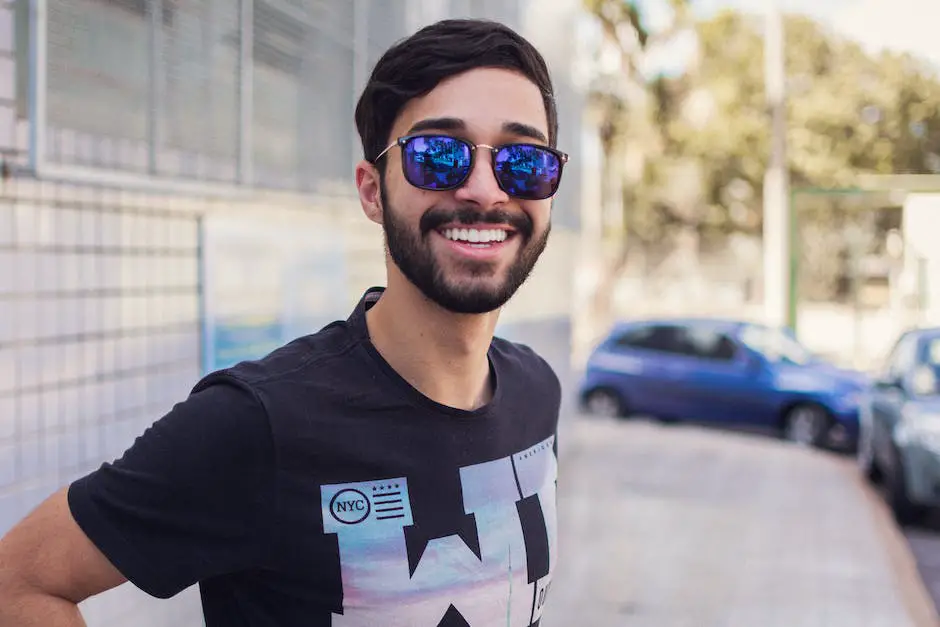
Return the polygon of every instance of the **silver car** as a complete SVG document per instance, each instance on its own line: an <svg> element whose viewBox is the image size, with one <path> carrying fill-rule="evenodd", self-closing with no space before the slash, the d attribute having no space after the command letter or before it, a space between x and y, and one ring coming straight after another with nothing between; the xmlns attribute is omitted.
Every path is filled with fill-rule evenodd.
<svg viewBox="0 0 940 627"><path fill-rule="evenodd" d="M940 507L940 371L940 328L925 328L909 331L901 335L890 354L881 373L864 396L860 405L860 425L858 460L862 472L873 481L881 483L890 506L899 524L916 523L928 509Z"/></svg>

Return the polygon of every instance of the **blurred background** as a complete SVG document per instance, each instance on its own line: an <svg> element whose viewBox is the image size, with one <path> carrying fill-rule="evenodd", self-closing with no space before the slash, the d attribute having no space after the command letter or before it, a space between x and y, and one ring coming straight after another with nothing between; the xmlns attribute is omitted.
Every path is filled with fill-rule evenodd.
<svg viewBox="0 0 940 627"><path fill-rule="evenodd" d="M932 594L940 600L940 527L931 511L940 495L940 407L935 407L940 349L940 227L940 50L933 26L938 10L923 0L42 0L10 0L0 5L0 535L53 491L120 454L206 372L257 356L347 314L367 287L385 283L381 231L362 217L351 176L360 151L351 113L376 58L392 43L427 23L450 16L488 17L512 25L539 47L552 67L560 113L559 147L572 156L553 209L553 239L534 274L502 314L498 335L529 344L549 359L564 383L559 510L563 550L542 624L631 625L938 625ZM126 585L82 605L89 626L201 625L197 590L160 602Z"/></svg>

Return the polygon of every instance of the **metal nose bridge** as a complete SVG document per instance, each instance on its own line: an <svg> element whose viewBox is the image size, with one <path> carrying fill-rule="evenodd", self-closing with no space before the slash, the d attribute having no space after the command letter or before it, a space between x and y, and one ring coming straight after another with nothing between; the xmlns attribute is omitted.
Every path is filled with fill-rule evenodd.
<svg viewBox="0 0 940 627"><path fill-rule="evenodd" d="M498 180L496 158L495 154L499 147L481 143L475 144L469 143L474 154L479 147L488 150L490 154L490 159L488 163L483 159L473 159L473 166L471 172L481 165L484 169L489 171L496 180L496 185L502 190L502 186ZM469 179L472 174L468 173L467 178Z"/></svg>
<svg viewBox="0 0 940 627"><path fill-rule="evenodd" d="M487 150L490 154L490 161L489 163L492 168L494 168L494 175L496 165L495 161L496 155L496 150L498 150L498 147L486 144L470 144L470 145L473 152L475 153L479 147ZM479 159L481 160L474 160L478 162L478 163L485 160Z"/></svg>

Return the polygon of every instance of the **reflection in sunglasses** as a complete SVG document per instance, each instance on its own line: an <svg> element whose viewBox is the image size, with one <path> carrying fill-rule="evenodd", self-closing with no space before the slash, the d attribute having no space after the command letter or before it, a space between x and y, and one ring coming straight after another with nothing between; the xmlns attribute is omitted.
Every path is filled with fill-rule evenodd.
<svg viewBox="0 0 940 627"><path fill-rule="evenodd" d="M508 195L522 199L542 199L550 197L557 191L561 176L562 168L567 156L546 146L521 143L493 147L481 144L476 146L465 140L445 135L421 135L401 138L395 143L403 149L402 167L407 181L417 187L433 191L443 191L458 188L468 179L473 163L473 153L478 148L486 148L493 152L492 168L499 185Z"/></svg>

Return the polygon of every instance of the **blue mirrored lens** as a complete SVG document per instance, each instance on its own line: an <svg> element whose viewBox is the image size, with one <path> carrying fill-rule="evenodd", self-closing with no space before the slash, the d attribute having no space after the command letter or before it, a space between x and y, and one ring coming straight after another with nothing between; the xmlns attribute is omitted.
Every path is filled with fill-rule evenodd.
<svg viewBox="0 0 940 627"><path fill-rule="evenodd" d="M432 190L453 188L462 183L468 176L472 161L472 150L470 145L461 140L446 136L421 136L410 139L403 147L403 160L404 174L409 183L417 187Z"/></svg>
<svg viewBox="0 0 940 627"><path fill-rule="evenodd" d="M535 145L517 144L502 147L494 156L494 164L497 177L504 191L511 196L526 199L542 199L553 195L557 189L561 174L561 162L556 154L544 148Z"/></svg>

